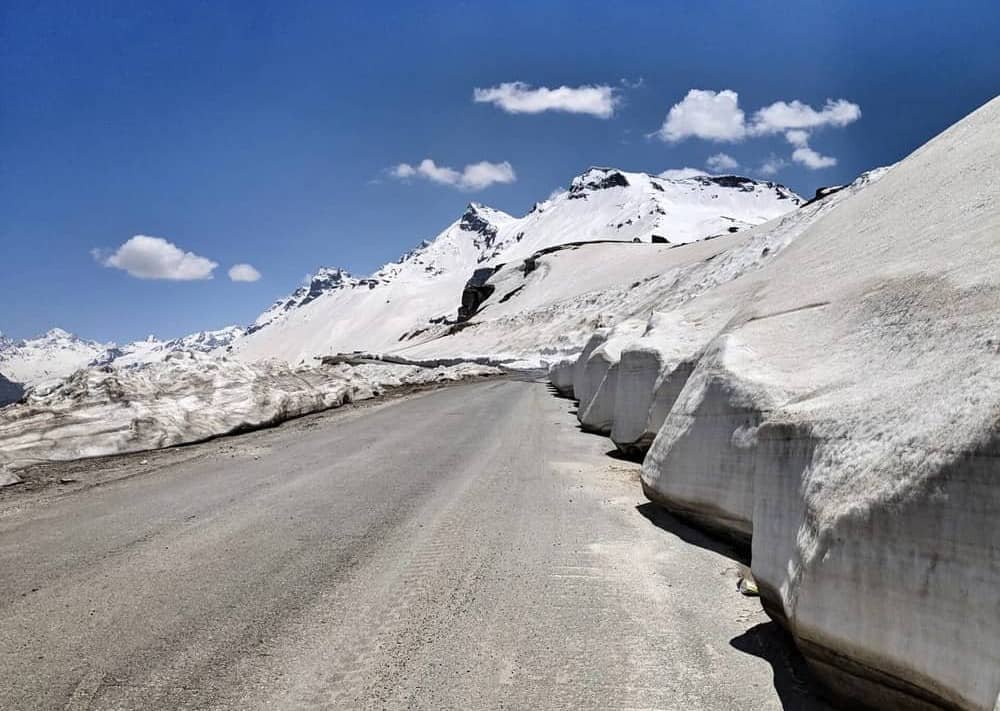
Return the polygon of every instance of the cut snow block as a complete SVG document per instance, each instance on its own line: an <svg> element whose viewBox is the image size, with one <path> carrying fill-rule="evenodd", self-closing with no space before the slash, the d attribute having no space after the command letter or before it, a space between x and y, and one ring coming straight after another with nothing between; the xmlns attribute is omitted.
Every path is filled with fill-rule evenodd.
<svg viewBox="0 0 1000 711"><path fill-rule="evenodd" d="M580 412L584 409L592 397L597 384L593 381L592 377L587 375L587 368L590 357L597 348L604 344L608 337L609 329L599 329L591 335L573 368L573 382L574 396L580 403Z"/></svg>
<svg viewBox="0 0 1000 711"><path fill-rule="evenodd" d="M871 505L860 489L849 507L809 504L820 483L809 479L841 444L813 436L807 427L764 424L759 431L755 486L753 570L766 611L790 629L807 660L842 698L878 708L937 709L981 709L989 711L1000 688L1000 457L1000 434L972 451L943 453L929 449L921 457L944 460L920 486L881 505Z"/></svg>
<svg viewBox="0 0 1000 711"><path fill-rule="evenodd" d="M755 464L753 447L765 406L745 393L740 385L712 368L702 364L692 374L656 437L643 463L641 480L645 496L680 516L744 545L749 544L753 533L754 483Z"/></svg>
<svg viewBox="0 0 1000 711"><path fill-rule="evenodd" d="M580 381L583 388L578 411L578 418L585 430L610 435L614 417L618 367L621 356L622 349L635 343L647 329L647 320L635 319L628 319L621 322L608 332L606 340L593 351L583 367Z"/></svg>
<svg viewBox="0 0 1000 711"><path fill-rule="evenodd" d="M576 361L575 357L559 361L549 366L548 376L550 382L560 395L571 398L574 397L573 381L573 373Z"/></svg>
<svg viewBox="0 0 1000 711"><path fill-rule="evenodd" d="M586 405L581 401L578 418L583 428L588 431L603 434L609 434L612 428L615 408L615 397L617 390L617 380L619 365L618 360L613 358L614 354L601 347L591 356L584 371L584 382L593 394Z"/></svg>
<svg viewBox="0 0 1000 711"><path fill-rule="evenodd" d="M742 304L689 379L650 450L643 467L643 484L650 497L719 529L752 536L752 571L767 612L788 628L808 661L850 708L995 710L1000 689L1000 372L996 328L1000 304L1000 99L995 99L900 162L875 184L845 199L766 266L716 291L714 302L699 297L683 307L690 322L709 316L727 298Z"/></svg>
<svg viewBox="0 0 1000 711"><path fill-rule="evenodd" d="M656 347L640 346L623 349L618 367L611 438L622 454L639 460L645 455L685 384L694 366L687 362L672 366L666 363L663 352Z"/></svg>

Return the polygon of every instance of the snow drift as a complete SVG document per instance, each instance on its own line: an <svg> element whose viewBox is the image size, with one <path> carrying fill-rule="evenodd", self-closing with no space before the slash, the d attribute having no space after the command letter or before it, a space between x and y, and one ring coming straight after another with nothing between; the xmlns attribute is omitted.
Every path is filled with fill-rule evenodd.
<svg viewBox="0 0 1000 711"><path fill-rule="evenodd" d="M653 395L636 396L685 363L689 369L643 463L642 485L650 498L709 527L752 542L752 570L768 613L788 627L808 659L840 695L880 707L994 709L1000 704L1000 376L996 320L1000 305L1000 99L995 99L859 190L838 192L798 212L836 203L762 266L667 309L668 327L651 327L621 359L652 346L654 352L615 405L615 422L626 418L631 440L644 420L650 424ZM679 351L695 358L674 358L668 353L676 339Z"/></svg>
<svg viewBox="0 0 1000 711"><path fill-rule="evenodd" d="M499 373L495 368L469 364L434 369L386 364L294 368L277 361L248 364L192 352L174 352L159 362L119 369L106 367L83 369L64 380L47 383L30 391L23 403L0 409L0 466L14 468L41 461L66 460L154 449L202 440L225 434L275 424L291 418L372 397L388 388L438 382Z"/></svg>

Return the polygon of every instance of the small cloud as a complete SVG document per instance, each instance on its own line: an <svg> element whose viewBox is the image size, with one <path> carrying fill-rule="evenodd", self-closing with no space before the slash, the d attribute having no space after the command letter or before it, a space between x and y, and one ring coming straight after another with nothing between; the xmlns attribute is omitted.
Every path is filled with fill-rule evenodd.
<svg viewBox="0 0 1000 711"><path fill-rule="evenodd" d="M706 171L687 167L677 169L668 169L658 174L659 177L668 179L677 180L706 175Z"/></svg>
<svg viewBox="0 0 1000 711"><path fill-rule="evenodd" d="M405 163L402 163L390 169L390 174L394 177L404 179L414 176L417 172L415 168L410 165Z"/></svg>
<svg viewBox="0 0 1000 711"><path fill-rule="evenodd" d="M619 82L622 87L630 90L635 89L641 88L644 84L644 78L640 77L634 80L622 77Z"/></svg>
<svg viewBox="0 0 1000 711"><path fill-rule="evenodd" d="M739 162L727 154L721 152L711 156L706 160L706 164L709 169L718 172L722 172L735 169L739 167Z"/></svg>
<svg viewBox="0 0 1000 711"><path fill-rule="evenodd" d="M97 262L106 267L120 269L137 278L185 281L211 279L218 264L211 260L193 253L184 251L172 243L162 238L142 235L135 235L113 252L97 249L91 250L91 254Z"/></svg>
<svg viewBox="0 0 1000 711"><path fill-rule="evenodd" d="M799 147L803 147L808 144L809 136L809 132L804 130L797 129L787 131L785 135L787 141L794 146Z"/></svg>
<svg viewBox="0 0 1000 711"><path fill-rule="evenodd" d="M785 132L785 138L795 149L792 154L792 160L810 169L815 170L833 166L837 163L836 158L820 154L808 146L810 135L808 131L800 129L793 129Z"/></svg>
<svg viewBox="0 0 1000 711"><path fill-rule="evenodd" d="M405 163L398 164L388 171L392 177L405 180L415 177L419 177L440 184L452 186L461 190L472 191L482 190L496 183L506 184L516 181L516 174L509 162L492 163L487 161L466 165L461 171L445 166L440 166L431 159L427 158L415 166Z"/></svg>
<svg viewBox="0 0 1000 711"><path fill-rule="evenodd" d="M808 168L814 170L831 167L837 164L837 159L830 156L825 156L820 154L811 148L804 146L795 149L792 154L792 160L803 165Z"/></svg>
<svg viewBox="0 0 1000 711"><path fill-rule="evenodd" d="M730 90L716 91L691 89L683 100L672 106L662 126L654 135L666 142L676 142L692 137L715 141L730 142L742 140L746 136L745 116L738 104L738 93Z"/></svg>
<svg viewBox="0 0 1000 711"><path fill-rule="evenodd" d="M758 171L762 175L770 176L775 174L785 167L788 163L784 159L774 155L772 155L762 163Z"/></svg>
<svg viewBox="0 0 1000 711"><path fill-rule="evenodd" d="M261 277L260 272L250 264L241 263L233 266L228 270L228 275L231 281L236 282L257 282Z"/></svg>
<svg viewBox="0 0 1000 711"><path fill-rule="evenodd" d="M473 100L477 103L490 103L510 114L534 114L551 111L590 115L599 118L606 119L612 116L619 100L613 87L606 85L586 85L575 87L562 86L552 89L545 87L534 88L523 82L515 81L488 88L474 88Z"/></svg>
<svg viewBox="0 0 1000 711"><path fill-rule="evenodd" d="M787 102L781 101L775 102L755 112L749 131L756 135L763 135L783 132L789 129L813 129L825 126L843 127L858 120L861 116L860 106L844 99L832 100L828 98L823 108L818 110L798 100Z"/></svg>

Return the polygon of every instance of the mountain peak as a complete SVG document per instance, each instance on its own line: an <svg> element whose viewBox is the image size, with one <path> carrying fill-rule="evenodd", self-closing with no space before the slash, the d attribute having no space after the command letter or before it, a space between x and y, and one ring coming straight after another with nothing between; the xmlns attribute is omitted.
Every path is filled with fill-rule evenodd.
<svg viewBox="0 0 1000 711"><path fill-rule="evenodd" d="M630 183L624 172L613 168L592 166L586 171L572 180L569 192L572 197L589 190L600 190L618 187L628 187Z"/></svg>

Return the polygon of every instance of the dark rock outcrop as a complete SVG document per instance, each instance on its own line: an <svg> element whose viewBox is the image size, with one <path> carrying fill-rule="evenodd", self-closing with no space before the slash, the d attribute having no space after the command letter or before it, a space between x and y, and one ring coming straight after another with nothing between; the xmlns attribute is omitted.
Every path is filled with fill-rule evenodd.
<svg viewBox="0 0 1000 711"><path fill-rule="evenodd" d="M9 380L0 373L0 407L19 401L23 397L24 391L22 386Z"/></svg>
<svg viewBox="0 0 1000 711"><path fill-rule="evenodd" d="M462 303L458 312L458 322L466 321L474 315L482 303L492 295L495 287L486 282L500 267L486 267L475 270L471 278L467 281L462 294Z"/></svg>

